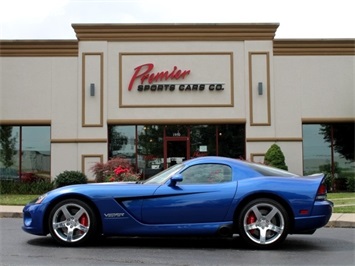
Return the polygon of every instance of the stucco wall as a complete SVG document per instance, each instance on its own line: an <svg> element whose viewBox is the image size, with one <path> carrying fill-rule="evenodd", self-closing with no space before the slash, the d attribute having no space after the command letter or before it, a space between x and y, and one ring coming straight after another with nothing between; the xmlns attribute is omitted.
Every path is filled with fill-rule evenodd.
<svg viewBox="0 0 355 266"><path fill-rule="evenodd" d="M350 40L273 40L278 24L146 25L72 25L78 36L78 41L1 41L0 52L0 123L14 125L51 125L51 166L52 177L65 170L80 170L92 177L89 168L96 162L107 160L107 124L134 124L175 123L208 124L241 123L246 125L246 160L263 161L263 155L273 143L278 143L285 155L287 164L292 172L302 174L303 165L302 140L302 124L355 121L355 84L354 43ZM158 71L168 70L175 66L193 70L186 83L195 83L215 81L226 83L226 89L220 94L203 93L198 96L178 91L159 95L159 99L152 98L152 94L145 98L137 92L129 93L126 86L136 67L149 61L155 64ZM90 95L90 85L95 84L95 96ZM262 83L263 93L258 95L258 83Z"/></svg>

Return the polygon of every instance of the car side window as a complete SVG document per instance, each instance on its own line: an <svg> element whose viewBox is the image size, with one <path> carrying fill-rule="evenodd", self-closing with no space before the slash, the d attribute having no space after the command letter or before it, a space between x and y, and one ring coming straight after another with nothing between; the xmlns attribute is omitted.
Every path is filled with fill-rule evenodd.
<svg viewBox="0 0 355 266"><path fill-rule="evenodd" d="M183 180L180 184L214 184L219 183L228 182L232 181L232 171L230 167L226 165L222 164L198 164L200 165L195 165L188 168L182 172Z"/></svg>

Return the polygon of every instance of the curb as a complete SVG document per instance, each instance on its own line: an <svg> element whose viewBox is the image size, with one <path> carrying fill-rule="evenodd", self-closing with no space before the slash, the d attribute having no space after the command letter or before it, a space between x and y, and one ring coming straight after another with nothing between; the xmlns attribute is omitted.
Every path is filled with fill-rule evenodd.
<svg viewBox="0 0 355 266"><path fill-rule="evenodd" d="M351 213L333 213L326 227L348 228L355 228L355 214Z"/></svg>
<svg viewBox="0 0 355 266"><path fill-rule="evenodd" d="M0 212L0 218L23 218L23 214L22 213L14 212Z"/></svg>
<svg viewBox="0 0 355 266"><path fill-rule="evenodd" d="M331 228L355 228L355 222L345 221L329 221L327 225L324 227Z"/></svg>
<svg viewBox="0 0 355 266"><path fill-rule="evenodd" d="M24 206L15 206L1 205L0 208L0 218L22 218L23 216L23 210Z"/></svg>

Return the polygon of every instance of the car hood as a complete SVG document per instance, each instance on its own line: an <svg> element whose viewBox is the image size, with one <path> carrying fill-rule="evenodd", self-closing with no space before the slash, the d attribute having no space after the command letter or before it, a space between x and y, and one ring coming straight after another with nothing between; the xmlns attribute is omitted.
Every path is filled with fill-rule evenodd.
<svg viewBox="0 0 355 266"><path fill-rule="evenodd" d="M147 196L152 195L159 186L158 184L142 185L144 184L133 182L109 182L105 183L100 183L86 184L63 186L65 187L58 188L49 192L48 193L45 201L50 201L55 198L60 196L69 195L80 195L93 199L91 200L106 198L121 198L141 196Z"/></svg>

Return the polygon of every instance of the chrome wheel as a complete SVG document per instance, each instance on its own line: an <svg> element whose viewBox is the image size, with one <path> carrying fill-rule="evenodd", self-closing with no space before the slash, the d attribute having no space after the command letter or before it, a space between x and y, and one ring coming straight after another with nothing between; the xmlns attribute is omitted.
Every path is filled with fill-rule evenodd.
<svg viewBox="0 0 355 266"><path fill-rule="evenodd" d="M89 239L93 233L94 229L92 229L94 221L93 213L89 206L83 202L78 200L66 200L56 205L53 209L50 215L50 219L49 224L51 234L54 239L62 244L68 245L72 245L81 244Z"/></svg>
<svg viewBox="0 0 355 266"><path fill-rule="evenodd" d="M246 240L251 245L259 247L271 247L276 245L283 241L286 238L288 229L288 220L287 213L281 204L269 199L258 199L245 206L241 214L239 221L239 226L240 234L244 240Z"/></svg>

